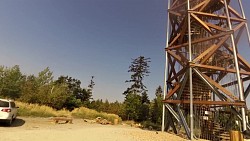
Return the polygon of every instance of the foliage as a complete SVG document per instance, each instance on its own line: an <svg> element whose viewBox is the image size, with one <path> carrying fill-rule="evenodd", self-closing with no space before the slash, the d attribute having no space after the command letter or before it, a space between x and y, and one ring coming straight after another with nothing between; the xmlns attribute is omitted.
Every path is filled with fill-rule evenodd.
<svg viewBox="0 0 250 141"><path fill-rule="evenodd" d="M132 83L131 87L128 88L123 94L125 95L131 92L134 93L144 93L142 92L147 91L146 88L147 87L143 84L143 80L146 75L147 77L150 72L149 73L149 68L150 58L146 58L143 56L139 56L139 57L135 59L131 59L134 61L132 61L130 66L128 72L132 73L130 78L131 79L124 82L127 82Z"/></svg>
<svg viewBox="0 0 250 141"><path fill-rule="evenodd" d="M77 79L67 76L61 76L54 82L57 84L66 84L68 87L68 93L72 94L73 95L70 100L69 98L68 100L71 101L71 105L72 103L72 101L77 101L78 98L81 102L84 102L89 101L92 95L92 90L94 85L93 78L92 76L91 82L92 83L88 86L91 87L91 90L87 89L88 90L81 88L81 81ZM75 105L72 107L76 106L80 106L78 105Z"/></svg>
<svg viewBox="0 0 250 141"><path fill-rule="evenodd" d="M161 125L159 124L153 123L152 121L148 120L147 121L143 121L142 124L143 128L145 128L151 130L155 130L160 131L161 129Z"/></svg>
<svg viewBox="0 0 250 141"><path fill-rule="evenodd" d="M11 68L3 67L5 66L0 66L0 98L6 98L15 99L23 102L42 105L46 105L59 110L65 108L69 110L72 110L79 107L83 105L91 99L94 85L93 76L90 83L87 89L81 87L81 81L77 79L71 77L65 76L67 77L61 76L57 80L53 81L53 74L48 67L43 70L39 72L37 76L33 75L23 75L20 70L19 66L15 66Z"/></svg>
<svg viewBox="0 0 250 141"><path fill-rule="evenodd" d="M7 68L3 66L0 67L0 95L1 97L14 99L19 98L21 94L21 89L20 89L22 82L23 84L24 77L20 71L19 65L18 67L17 65L11 68Z"/></svg>
<svg viewBox="0 0 250 141"><path fill-rule="evenodd" d="M108 102L110 101L106 100L103 102L103 100L98 99L96 100L91 101L88 107L88 108L93 109L94 109L99 112L103 112L108 113L115 114L122 118L122 119L126 119L126 115L124 111L124 104L117 101L113 102Z"/></svg>
<svg viewBox="0 0 250 141"><path fill-rule="evenodd" d="M133 58L130 66L128 72L132 73L131 74L130 80L124 81L131 83L131 86L127 88L127 90L123 93L125 96L124 105L125 103L125 112L127 116L127 120L144 121L148 119L149 117L149 104L150 102L148 98L146 86L143 84L143 80L146 75L147 77L150 72L149 71L149 66L150 58L146 58L143 56L139 56L138 58L134 59Z"/></svg>
<svg viewBox="0 0 250 141"><path fill-rule="evenodd" d="M163 93L161 86L159 86L156 90L155 94L156 98L152 101L151 106L152 104L151 109L151 121L156 124L161 124L162 118L162 108L163 104L162 101L163 97L162 93Z"/></svg>
<svg viewBox="0 0 250 141"><path fill-rule="evenodd" d="M87 88L82 88L80 80L67 76L61 76L54 80L53 73L47 67L36 75L23 75L20 70L19 66L15 66L11 68L0 66L0 98L9 98L21 101L16 104L20 107L19 111L19 115L26 116L37 116L41 117L60 116L72 116L84 118L89 117L89 118L102 117L108 119L113 122L113 118L117 118L117 116L109 117L111 114L117 115L125 120L133 120L137 122L143 122L150 126L155 125L161 125L162 103L162 90L160 86L157 89L155 95L157 96L151 102L149 99L146 87L143 83L144 77L149 75L149 58L145 58L141 56L136 59L133 59L131 66L129 67L129 71L131 74L131 80L125 81L131 84L129 88L124 92L125 98L124 102L110 102L107 100L94 100L91 98L95 84L93 80L94 76L93 75ZM82 108L82 106L89 108L91 109Z"/></svg>
<svg viewBox="0 0 250 141"><path fill-rule="evenodd" d="M140 110L141 102L141 97L138 95L133 93L129 93L129 95L128 93L124 102L125 106L125 113L127 116L127 120L134 120L138 121L139 119Z"/></svg>

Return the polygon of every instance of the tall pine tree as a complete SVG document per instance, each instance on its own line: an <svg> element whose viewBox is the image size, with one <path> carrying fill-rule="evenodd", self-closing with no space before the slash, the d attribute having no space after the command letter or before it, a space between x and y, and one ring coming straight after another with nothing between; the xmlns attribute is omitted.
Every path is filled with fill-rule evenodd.
<svg viewBox="0 0 250 141"><path fill-rule="evenodd" d="M147 88L143 83L144 78L149 75L149 68L150 58L145 58L144 56L140 56L137 58L132 60L131 64L128 71L131 75L130 80L125 81L126 83L130 83L131 84L130 88L129 86L125 92L124 90L125 99L124 104L125 102L125 112L127 116L128 114L128 120L130 120L143 121L147 119L149 115L149 100L147 94Z"/></svg>

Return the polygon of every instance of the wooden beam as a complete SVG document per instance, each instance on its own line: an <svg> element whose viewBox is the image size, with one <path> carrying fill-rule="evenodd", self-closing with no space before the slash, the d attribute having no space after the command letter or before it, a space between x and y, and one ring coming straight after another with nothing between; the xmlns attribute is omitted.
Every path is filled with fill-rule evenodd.
<svg viewBox="0 0 250 141"><path fill-rule="evenodd" d="M223 28L220 26L215 25L211 23L205 22L204 22L206 25L214 29L225 32L226 31L228 30L224 28Z"/></svg>
<svg viewBox="0 0 250 141"><path fill-rule="evenodd" d="M242 19L244 18L235 10L229 5L228 6L229 12L230 12L234 15L239 18L243 18ZM221 2L224 6L224 1L222 0L220 0L220 4Z"/></svg>
<svg viewBox="0 0 250 141"><path fill-rule="evenodd" d="M199 101L195 100L194 99L193 104L198 105L216 105L231 106L236 106L245 107L246 105L246 103L244 102L235 102L219 101ZM163 100L163 103L180 104L190 104L190 100Z"/></svg>
<svg viewBox="0 0 250 141"><path fill-rule="evenodd" d="M192 13L198 15L206 17L210 17L216 19L220 19L227 20L227 16L223 16L210 13L201 12L195 11L191 11ZM231 17L230 18L231 21L242 22L246 22L246 20L244 19Z"/></svg>
<svg viewBox="0 0 250 141"><path fill-rule="evenodd" d="M176 0L172 3L171 8L171 9L175 6L178 1L179 0Z"/></svg>
<svg viewBox="0 0 250 141"><path fill-rule="evenodd" d="M203 6L205 3L207 3L208 0L205 0L192 8L191 10L193 11L195 10L198 11L197 9ZM200 11L200 10L199 11Z"/></svg>
<svg viewBox="0 0 250 141"><path fill-rule="evenodd" d="M199 11L203 11L205 7L209 4L210 0L205 0L206 2Z"/></svg>
<svg viewBox="0 0 250 141"><path fill-rule="evenodd" d="M221 46L225 41L226 43L226 40L231 36L227 35L223 37L219 42L218 44L217 42L217 45L203 58L200 63L203 64L210 58L219 47L221 47Z"/></svg>
<svg viewBox="0 0 250 141"><path fill-rule="evenodd" d="M199 61L201 59L211 51L215 49L213 48L216 48L216 44L212 44L209 48L196 57L193 61L195 63Z"/></svg>
<svg viewBox="0 0 250 141"><path fill-rule="evenodd" d="M182 68L178 73L177 71L177 74L172 77L168 77L170 78L166 81L170 82L177 78L178 77L184 74L185 74L185 73L187 69L187 67Z"/></svg>
<svg viewBox="0 0 250 141"><path fill-rule="evenodd" d="M171 10L175 10L181 8L179 7L186 6L187 5L187 1L186 1L182 3L181 3L178 5L171 8ZM179 0L177 0L177 1L178 1Z"/></svg>
<svg viewBox="0 0 250 141"><path fill-rule="evenodd" d="M217 34L207 37L199 39L197 39L193 41L192 40L192 44L195 44L211 40L220 38L221 37L232 34L234 32L232 31L226 31L228 32L223 32L219 34ZM188 42L182 44L171 46L170 45L167 49L166 47L166 50L177 49L181 47L183 47L188 46Z"/></svg>
<svg viewBox="0 0 250 141"><path fill-rule="evenodd" d="M234 85L235 85L239 82L236 80L222 85L224 87L228 87ZM244 83L244 81L249 81L250 79L250 75L249 77L245 77L241 79Z"/></svg>
<svg viewBox="0 0 250 141"><path fill-rule="evenodd" d="M234 32L235 32L242 27L246 26L245 25L245 22L241 22L241 23L237 25L237 26L233 28Z"/></svg>
<svg viewBox="0 0 250 141"><path fill-rule="evenodd" d="M173 40L171 40L168 46L171 46L177 41L181 34L179 33L178 32L177 36L175 36Z"/></svg>
<svg viewBox="0 0 250 141"><path fill-rule="evenodd" d="M233 100L235 101L239 100L239 98L235 96L230 92L219 84L206 75L204 74L202 74L204 78L208 81L209 81L209 83L213 85L223 92L223 93L229 97Z"/></svg>
<svg viewBox="0 0 250 141"><path fill-rule="evenodd" d="M241 27L238 33L235 38L235 44L237 45L243 32L245 28L244 26L242 27Z"/></svg>
<svg viewBox="0 0 250 141"><path fill-rule="evenodd" d="M177 86L176 84L174 88L169 90L168 94L167 94L165 99L169 99L175 92L176 94L176 91L180 88L180 84L177 84Z"/></svg>
<svg viewBox="0 0 250 141"><path fill-rule="evenodd" d="M234 9L230 6L228 6L229 11L237 17L240 18L244 19L243 18L235 9Z"/></svg>
<svg viewBox="0 0 250 141"><path fill-rule="evenodd" d="M231 73L236 73L236 70L235 69L231 69L220 67L207 65L197 64L189 64L193 67L197 67L209 69L220 71ZM243 75L250 75L250 72L246 71L240 71L240 74Z"/></svg>
<svg viewBox="0 0 250 141"><path fill-rule="evenodd" d="M237 52L237 56L239 60L239 62L241 62L244 66L245 64L245 68L249 68L245 71L250 71L250 64L238 53ZM224 46L232 53L233 53L233 48L228 46Z"/></svg>
<svg viewBox="0 0 250 141"><path fill-rule="evenodd" d="M169 14L171 14L177 16L182 16L182 14L174 11L172 10L168 10Z"/></svg>
<svg viewBox="0 0 250 141"><path fill-rule="evenodd" d="M191 15L193 18L194 19L205 29L210 33L212 34L212 32L210 28L200 19L195 15L192 13L191 14Z"/></svg>
<svg viewBox="0 0 250 141"><path fill-rule="evenodd" d="M174 77L176 75L176 71L175 66L176 61L175 58L172 62L172 59L169 59L169 62L171 66L171 72L170 76L172 76L173 73ZM178 78L176 78L177 83L178 82Z"/></svg>
<svg viewBox="0 0 250 141"><path fill-rule="evenodd" d="M182 58L180 56L173 52L169 50L167 51L169 55L170 55L174 58L182 65L184 64L184 60L182 60Z"/></svg>

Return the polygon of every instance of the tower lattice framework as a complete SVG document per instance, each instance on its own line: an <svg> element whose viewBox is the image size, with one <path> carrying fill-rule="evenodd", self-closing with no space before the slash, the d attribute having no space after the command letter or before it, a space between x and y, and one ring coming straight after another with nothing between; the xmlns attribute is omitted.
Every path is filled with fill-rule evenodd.
<svg viewBox="0 0 250 141"><path fill-rule="evenodd" d="M242 130L250 129L250 127L246 120L246 99L250 91L250 64L243 58L239 52L240 49L239 44L241 37L244 35L249 38L247 23L241 0L168 0L168 20L166 54L166 66L164 95L163 122L163 126L162 130L172 129L175 133L179 133L177 128L183 128L188 138L192 139L194 136L212 140L220 140L221 134L227 134L230 126L238 127L235 123L236 120L240 122ZM222 115L229 118L230 122L223 123L220 119ZM224 132L216 131L217 128L223 128ZM236 3L239 8L234 8Z"/></svg>

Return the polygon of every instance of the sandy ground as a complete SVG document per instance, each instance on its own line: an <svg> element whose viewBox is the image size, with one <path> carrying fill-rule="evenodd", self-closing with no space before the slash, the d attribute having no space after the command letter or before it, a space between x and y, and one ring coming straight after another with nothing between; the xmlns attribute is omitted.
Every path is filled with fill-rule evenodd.
<svg viewBox="0 0 250 141"><path fill-rule="evenodd" d="M92 123L87 123L83 121L85 120L79 119L74 119L72 124L55 124L47 118L30 118L18 117L14 122L12 126L8 127L1 123L0 125L1 141L61 141L187 141L184 139L179 137L165 132L166 133L151 131L144 130L137 128L132 127L125 125L103 125Z"/></svg>

